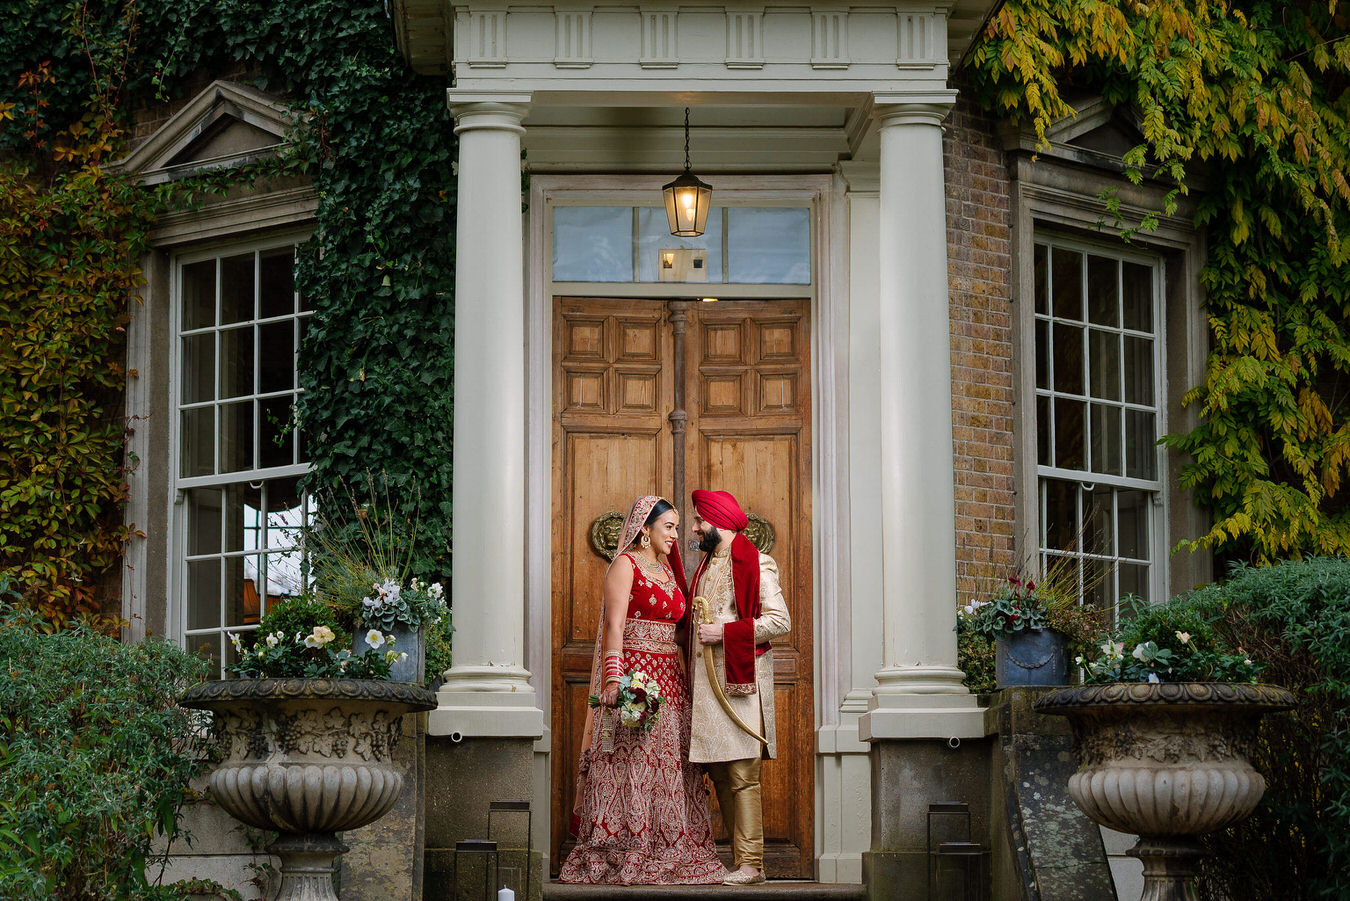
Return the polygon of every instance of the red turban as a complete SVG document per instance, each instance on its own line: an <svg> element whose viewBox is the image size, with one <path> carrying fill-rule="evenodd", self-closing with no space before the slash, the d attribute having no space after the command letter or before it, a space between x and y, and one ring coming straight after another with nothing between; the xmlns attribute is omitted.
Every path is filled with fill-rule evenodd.
<svg viewBox="0 0 1350 901"><path fill-rule="evenodd" d="M732 494L725 491L710 491L701 489L692 491L692 499L695 509L704 520L718 528L738 532L744 530L749 524L749 519Z"/></svg>
<svg viewBox="0 0 1350 901"><path fill-rule="evenodd" d="M756 693L755 659L769 650L769 643L756 646L754 640L754 621L760 614L760 574L758 549L742 534L736 534L731 547L733 589L739 619L724 625L724 657L727 694L744 695ZM718 528L741 533L749 524L748 518L733 495L725 491L693 490L692 499L696 511L705 521ZM711 560L711 555L706 553L697 570L692 584L696 584Z"/></svg>

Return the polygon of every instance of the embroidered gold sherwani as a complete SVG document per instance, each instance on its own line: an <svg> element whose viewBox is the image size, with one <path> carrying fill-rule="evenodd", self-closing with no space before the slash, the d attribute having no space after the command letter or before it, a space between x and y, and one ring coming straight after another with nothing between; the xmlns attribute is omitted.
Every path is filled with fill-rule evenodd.
<svg viewBox="0 0 1350 901"><path fill-rule="evenodd" d="M761 742L743 731L725 714L709 683L695 624L693 638L690 762L700 763L721 762L760 757ZM763 753L769 758L776 757L776 736L774 710L773 655L771 650L755 659L756 692L748 695L730 695L729 702L744 722L759 729L768 742ZM754 622L754 640L756 645L781 637L791 630L790 615L781 590L777 565L769 555L759 553L761 614ZM692 592L707 599L713 623L722 624L738 619L732 580L730 549L714 555ZM725 688L724 648L722 644L712 645L717 675Z"/></svg>

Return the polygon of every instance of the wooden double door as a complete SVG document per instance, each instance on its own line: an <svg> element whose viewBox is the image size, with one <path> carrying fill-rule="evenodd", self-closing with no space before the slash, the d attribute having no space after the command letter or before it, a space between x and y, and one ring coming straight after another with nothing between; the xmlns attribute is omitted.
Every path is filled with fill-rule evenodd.
<svg viewBox="0 0 1350 901"><path fill-rule="evenodd" d="M690 491L695 488L730 490L754 520L754 538L776 559L794 628L774 645L778 757L763 766L766 867L773 878L813 877L814 758L809 311L807 300L693 302L556 297L553 327L553 505L552 860L556 871L572 842L568 832L604 574L617 527L636 496L657 493L673 500L680 512L682 552L690 576L700 556L692 543ZM726 839L712 800L721 851Z"/></svg>

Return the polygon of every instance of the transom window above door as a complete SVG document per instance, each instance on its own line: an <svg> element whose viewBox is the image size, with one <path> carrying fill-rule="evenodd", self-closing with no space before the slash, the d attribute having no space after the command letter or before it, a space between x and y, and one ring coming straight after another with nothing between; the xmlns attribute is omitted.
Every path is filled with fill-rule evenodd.
<svg viewBox="0 0 1350 901"><path fill-rule="evenodd" d="M607 206L555 206L552 211L552 281L574 283L680 283L804 285L812 284L811 215L810 207L770 207L724 206L712 208L704 235L690 239L671 236L663 207Z"/></svg>

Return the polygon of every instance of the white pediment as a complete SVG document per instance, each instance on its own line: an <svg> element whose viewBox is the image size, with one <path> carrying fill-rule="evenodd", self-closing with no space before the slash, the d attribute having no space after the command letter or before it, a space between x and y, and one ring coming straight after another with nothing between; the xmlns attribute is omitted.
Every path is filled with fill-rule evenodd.
<svg viewBox="0 0 1350 901"><path fill-rule="evenodd" d="M1045 130L1049 147L1037 147L1035 135L1029 125L1005 131L1004 142L1007 150L1019 149L1111 168L1119 168L1123 154L1144 141L1135 111L1131 108L1113 106L1099 96L1069 101L1075 113L1055 121Z"/></svg>
<svg viewBox="0 0 1350 901"><path fill-rule="evenodd" d="M159 183L205 169L238 166L275 153L286 141L287 134L294 123L295 114L285 105L261 91L234 82L216 81L200 93L117 165L117 169L138 173L144 183Z"/></svg>

